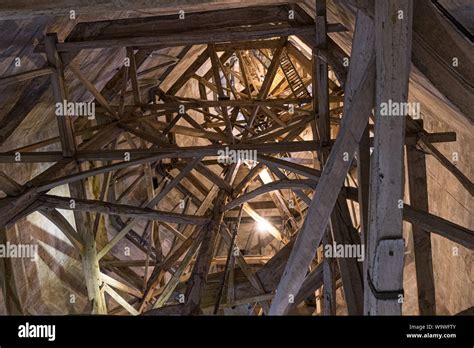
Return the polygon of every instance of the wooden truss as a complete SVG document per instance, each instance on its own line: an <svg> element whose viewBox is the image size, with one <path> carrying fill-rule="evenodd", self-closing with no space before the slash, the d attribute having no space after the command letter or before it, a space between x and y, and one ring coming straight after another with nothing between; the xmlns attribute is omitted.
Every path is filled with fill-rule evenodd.
<svg viewBox="0 0 474 348"><path fill-rule="evenodd" d="M317 1L315 20L297 5L267 6L187 14L182 21L171 15L78 24L63 43L51 32L35 50L47 56L47 67L0 79L3 85L29 80L29 98L20 100L4 120L1 136L6 140L51 85L55 103L69 100L64 73L69 70L88 91L97 105L95 121L84 122L78 117L57 117L58 136L0 154L0 163L50 162L52 166L22 185L5 175L0 175L0 188L7 196L0 200L0 237L5 240L5 229L36 210L58 227L80 254L92 313L173 314L222 313L225 309L248 304L252 314L285 314L317 292L324 314L335 314L336 289L342 286L349 314L400 314L404 250L402 219L413 225L420 313L435 314L434 285L431 257L430 233L438 234L473 250L474 232L429 213L424 156L433 155L473 195L473 184L436 149L435 143L456 140L454 132L428 134L420 123L405 117L384 118L379 112L380 104L389 99L406 102L411 58L411 1L382 0L358 11L349 68L344 63L345 54L327 34L347 30L339 23L327 23L325 1ZM100 91L82 72L79 51L108 47L121 48L129 64L124 64ZM252 254L237 239L248 221L267 224L266 245L271 245L272 252ZM337 263L318 252L318 247L333 243L368 246L364 263L351 258L339 258ZM1 259L2 283L9 313L23 313L8 260ZM181 50L172 60L144 70L148 57L173 46ZM257 152L253 161L220 162L219 152L231 151ZM142 258L122 259L113 248L124 241L139 248ZM403 204L404 148L407 154L411 205ZM122 202L144 185L140 204L130 205ZM68 184L70 197L58 197L49 193L50 189ZM180 93L189 82L198 86L199 99ZM166 253L158 235L164 230L174 236ZM75 227L57 209L68 209L74 211ZM187 146L182 143L183 137L199 139L201 146ZM115 235L109 240L104 227L105 215ZM312 48L312 57L305 54L294 38ZM193 61L183 68L183 63L196 47L200 47ZM270 217L262 215L266 208L277 209L279 215ZM60 144L60 151L41 151L45 146ZM165 198L174 200L172 210L160 204ZM394 23L391 19L401 10L405 19ZM160 79L158 84L147 85L144 77ZM161 85L168 77L174 78L166 90ZM194 115L200 114L205 121L200 123ZM255 200L260 197L271 197L270 201ZM90 182L98 184L92 193ZM109 309L107 302L119 305Z"/></svg>

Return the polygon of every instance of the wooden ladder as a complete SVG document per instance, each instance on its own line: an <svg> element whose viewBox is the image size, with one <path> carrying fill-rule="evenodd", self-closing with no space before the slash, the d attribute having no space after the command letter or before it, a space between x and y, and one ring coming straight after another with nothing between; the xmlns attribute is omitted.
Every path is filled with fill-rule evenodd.
<svg viewBox="0 0 474 348"><path fill-rule="evenodd" d="M288 54L286 49L281 53L280 65L288 82L289 86L293 93L296 98L300 98L309 97L309 94L303 82L291 60Z"/></svg>

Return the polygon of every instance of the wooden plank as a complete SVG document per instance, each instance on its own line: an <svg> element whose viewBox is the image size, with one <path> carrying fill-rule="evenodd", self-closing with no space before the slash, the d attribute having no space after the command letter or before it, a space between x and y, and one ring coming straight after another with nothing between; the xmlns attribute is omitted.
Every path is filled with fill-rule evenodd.
<svg viewBox="0 0 474 348"><path fill-rule="evenodd" d="M208 218L196 217L192 215L186 215L175 213L160 211L149 208L150 204L145 207L137 207L130 205L125 205L99 201L56 196L48 195L44 195L38 199L45 207L51 209L55 208L69 210L75 210L95 212L106 214L126 216L132 218L163 221L170 223L177 223L202 225L208 222ZM71 199L74 199L75 208L71 208ZM155 200L149 201L154 203ZM154 197L161 197L162 195Z"/></svg>
<svg viewBox="0 0 474 348"><path fill-rule="evenodd" d="M434 85L437 90L457 107L471 124L474 120L474 106L472 102L474 95L474 61L472 51L472 44L467 41L465 36L437 9L434 2L419 1L414 3L414 16L417 20L413 24L413 36L412 59L413 63L430 82ZM458 58L459 66L453 66L453 58Z"/></svg>
<svg viewBox="0 0 474 348"><path fill-rule="evenodd" d="M44 93L49 89L50 83L50 78L47 76L42 76L29 81L18 96L18 100L8 112L4 115L0 121L0 145L11 136L11 135L39 102Z"/></svg>
<svg viewBox="0 0 474 348"><path fill-rule="evenodd" d="M171 33L177 33L202 29L217 29L225 27L234 27L259 24L264 23L278 23L287 21L288 14L284 6L272 4L269 6L256 6L254 2L250 7L236 8L227 8L214 10L210 7L202 7L200 3L196 11L187 11L184 6L178 8L186 11L185 16L184 19L178 19L177 12L177 8L173 7L171 14L162 14L163 12L149 16L95 21L78 23L71 32L67 41L72 41L98 39L108 39L122 37L159 36ZM157 4L153 2L152 7L156 8ZM133 8L137 8L134 1Z"/></svg>
<svg viewBox="0 0 474 348"><path fill-rule="evenodd" d="M168 110L178 112L181 105L183 105L186 110L190 109L219 107L225 107L223 106L231 107L252 108L256 106L267 106L284 108L286 110L288 109L287 104L292 104L297 105L308 104L312 102L312 99L308 97L300 98L274 98L268 99L264 98L260 99L216 100L203 100L192 98L176 97L175 101L163 103L142 105L142 109L155 111L162 110ZM340 96L330 96L330 102L344 102L344 97ZM125 112L136 109L136 105L125 105ZM166 95L170 95L169 91Z"/></svg>

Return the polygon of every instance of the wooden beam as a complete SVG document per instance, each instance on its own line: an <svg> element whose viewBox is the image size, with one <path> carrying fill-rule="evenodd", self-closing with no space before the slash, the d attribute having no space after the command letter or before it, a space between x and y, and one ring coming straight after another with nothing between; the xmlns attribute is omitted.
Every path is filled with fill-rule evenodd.
<svg viewBox="0 0 474 348"><path fill-rule="evenodd" d="M203 234L202 244L190 277L186 286L186 306L190 314L196 314L200 312L200 306L203 289L206 283L214 251L215 242L221 228L224 216L224 212L220 211L220 206L225 203L225 201L229 194L223 190L220 190L217 195L213 211L213 217ZM227 167L227 171L224 178L228 182L232 185L235 179L240 163L234 163Z"/></svg>
<svg viewBox="0 0 474 348"><path fill-rule="evenodd" d="M262 195L276 190L287 189L309 189L313 190L316 186L317 182L313 180L305 179L307 180L295 179L293 180L285 179L272 182L261 186L234 199L222 208L225 211L230 210L253 199Z"/></svg>
<svg viewBox="0 0 474 348"><path fill-rule="evenodd" d="M181 261L179 266L171 276L171 277L158 298L155 302L152 307L154 309L163 307L172 295L174 290L181 280L181 277L186 269L188 268L202 241L202 233L201 238L197 238L194 240L186 254Z"/></svg>
<svg viewBox="0 0 474 348"><path fill-rule="evenodd" d="M346 302L349 315L363 315L364 291L364 282L362 260L346 255L337 259L338 265L344 291L344 297ZM352 221L347 204L346 196L341 193L337 200L335 208L331 218L332 220L332 229L334 242L338 245L349 245L358 249L361 245L361 239L357 231L354 227ZM362 258L365 258L365 249L360 249L364 252ZM334 279L337 272L334 271Z"/></svg>
<svg viewBox="0 0 474 348"><path fill-rule="evenodd" d="M132 306L121 296L111 287L107 284L104 283L103 286L104 291L108 293L114 300L127 310L130 314L134 315L138 315L140 313Z"/></svg>
<svg viewBox="0 0 474 348"><path fill-rule="evenodd" d="M224 93L222 82L220 74L220 68L221 64L214 45L210 44L207 49L211 62L211 67L213 74L213 78L215 86L216 84L219 100L227 99L227 97ZM222 113L226 126L226 131L228 138L230 142L235 143L233 133L232 131L233 129L228 113L227 107L221 107Z"/></svg>
<svg viewBox="0 0 474 348"><path fill-rule="evenodd" d="M420 140L418 143L422 150L431 155L441 163L463 186L470 194L472 196L474 196L474 184L464 173L447 159L438 149L429 142L426 135L421 135Z"/></svg>
<svg viewBox="0 0 474 348"><path fill-rule="evenodd" d="M39 198L39 200L44 206L46 208L52 209L56 208L60 209L86 211L114 215L119 215L133 218L151 220L164 221L170 223L192 224L201 225L207 223L209 219L202 217L196 217L192 215L186 215L155 210L147 207L137 207L129 205L118 204L93 200L78 199L74 198L45 195ZM73 205L76 208L71 208L71 200L73 201Z"/></svg>
<svg viewBox="0 0 474 348"><path fill-rule="evenodd" d="M417 283L419 315L436 315L435 286L432 260L431 237L430 232L421 228L416 224L412 224L412 233ZM426 169L425 154L417 149L415 146L406 146L409 185L410 203L411 206L429 212L428 201L427 174Z"/></svg>
<svg viewBox="0 0 474 348"><path fill-rule="evenodd" d="M153 37L141 37L108 39L72 42L66 42L58 44L58 52L67 52L88 49L92 49L131 46L130 47L159 46L168 47L229 42L244 41L277 37L285 37L293 35L314 35L315 28L311 26L289 27L285 25L263 25L256 28L232 28L209 30L196 30Z"/></svg>
<svg viewBox="0 0 474 348"><path fill-rule="evenodd" d="M404 143L406 115L384 115L381 111L384 103L391 101L397 103L406 103L408 96L408 83L411 64L412 1L381 0L375 3L375 43L377 76L376 85L376 105L374 151L372 155L371 180L370 185L367 266L367 275L365 280L364 313L368 315L400 315L403 299L404 244L402 217L404 185Z"/></svg>
<svg viewBox="0 0 474 348"><path fill-rule="evenodd" d="M316 5L315 32L316 35L315 42L312 53L313 55L313 79L313 110L318 112L316 123L320 141L325 142L329 141L331 137L330 132L329 103L328 70L328 63L318 55L318 50L327 50L327 31L326 8L326 4L325 0L317 0Z"/></svg>
<svg viewBox="0 0 474 348"><path fill-rule="evenodd" d="M184 177L192 170L201 159L198 157L193 160L167 185L152 199L144 204L142 208L151 208L157 205L181 180ZM116 235L114 237L107 245L102 248L98 255L99 259L105 255L132 229L137 222L137 220L132 220ZM197 217L197 219L198 220L194 220L196 217L192 217L193 221L198 221L203 218ZM186 220L182 221L174 221L180 223L185 223ZM182 216L182 214L177 214L176 213L177 217ZM172 221L167 221L161 217L165 222L174 222ZM200 221L203 223L207 223L209 221ZM130 207L124 210L129 211Z"/></svg>
<svg viewBox="0 0 474 348"><path fill-rule="evenodd" d="M64 70L62 61L57 50L58 40L57 34L51 33L46 35L45 40L45 49L48 62L55 70L51 77L51 82L55 103L62 103L67 101L66 88L64 80ZM76 151L73 122L71 116L61 115L56 115L62 150L64 157L71 157Z"/></svg>
<svg viewBox="0 0 474 348"><path fill-rule="evenodd" d="M365 128L370 111L373 105L374 63L374 33L372 20L362 14L358 13L348 82L346 86L342 126L338 136L321 175L312 200L307 212L304 224L299 233L279 285L270 310L270 314L277 315L285 314L289 307L289 296L296 295L304 280L305 275L319 245L347 173L349 169L360 138Z"/></svg>
<svg viewBox="0 0 474 348"><path fill-rule="evenodd" d="M35 69L33 70L24 72L9 76L1 77L0 78L0 85L5 86L23 81L32 79L43 76L49 75L53 73L54 69L51 67L47 67L43 68Z"/></svg>
<svg viewBox="0 0 474 348"><path fill-rule="evenodd" d="M403 219L411 224L415 224L420 228L426 230L444 237L471 250L474 250L474 231L470 230L469 229L432 214L426 211L404 204L403 207ZM358 197L357 190L351 187L345 187L345 191L349 199L357 201Z"/></svg>

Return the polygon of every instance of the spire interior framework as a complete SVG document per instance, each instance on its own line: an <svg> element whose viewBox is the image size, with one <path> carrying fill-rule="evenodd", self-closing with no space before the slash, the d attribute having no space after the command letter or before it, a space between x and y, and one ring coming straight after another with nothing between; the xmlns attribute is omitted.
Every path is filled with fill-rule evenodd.
<svg viewBox="0 0 474 348"><path fill-rule="evenodd" d="M454 272L455 260L442 267L437 263L455 257L471 261L474 242L472 211L472 160L473 54L466 37L452 39L440 48L434 39L463 34L431 1L354 1L303 1L264 1L258 6L249 2L217 7L204 1L202 5L142 12L143 0L126 17L114 12L106 18L86 12L78 3L77 20L63 20L61 30L49 23L34 44L28 43L36 67L1 68L0 87L7 92L0 114L0 233L2 245L28 243L37 245L37 263L11 258L0 258L0 268L5 314L75 313L149 315L249 314L254 315L381 315L406 313L427 315L456 313L474 306L467 275L458 274L458 286L467 298L450 305L443 303L448 283L442 272ZM13 22L33 23L46 14L61 17L62 8L48 9L22 0L17 9L0 12ZM455 205L443 211L444 194L463 205L467 213L458 213ZM433 127L433 114L445 121L446 127ZM448 183L444 188L435 183L437 174ZM453 56L461 58L460 68L452 67ZM431 34L426 23L441 25ZM48 294L48 279L55 294Z"/></svg>

